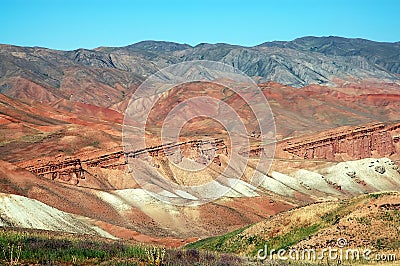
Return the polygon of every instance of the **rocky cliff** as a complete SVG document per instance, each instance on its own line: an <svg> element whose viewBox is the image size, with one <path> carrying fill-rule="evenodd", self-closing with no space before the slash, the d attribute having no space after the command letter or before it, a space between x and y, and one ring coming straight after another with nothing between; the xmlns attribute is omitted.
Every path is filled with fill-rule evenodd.
<svg viewBox="0 0 400 266"><path fill-rule="evenodd" d="M338 160L338 156L343 154L352 159L358 159L367 158L373 156L391 156L399 153L398 147L400 123L390 124L386 125L382 123L376 123L355 127L342 127L303 137L295 138L283 141L278 146L278 156L306 159L317 159Z"/></svg>
<svg viewBox="0 0 400 266"><path fill-rule="evenodd" d="M85 178L85 172L88 168L97 167L109 169L116 169L123 170L128 163L129 158L138 158L145 159L149 156L153 158L169 156L175 163L181 163L183 156L202 164L214 163L220 165L219 154L227 155L229 150L222 139L211 139L207 140L192 140L184 142L174 143L170 143L133 151L122 150L122 146L104 151L84 153L71 157L60 156L55 159L47 157L21 162L16 165L27 170L35 175L62 182L66 182L77 185L79 180ZM152 161L154 166L159 167L156 161Z"/></svg>
<svg viewBox="0 0 400 266"><path fill-rule="evenodd" d="M27 161L18 164L19 167L24 168L30 172L38 176L46 178L63 182L68 182L74 184L78 184L80 179L84 179L84 170L82 166L81 160L77 158L65 157L61 156L55 159L45 157L37 160Z"/></svg>

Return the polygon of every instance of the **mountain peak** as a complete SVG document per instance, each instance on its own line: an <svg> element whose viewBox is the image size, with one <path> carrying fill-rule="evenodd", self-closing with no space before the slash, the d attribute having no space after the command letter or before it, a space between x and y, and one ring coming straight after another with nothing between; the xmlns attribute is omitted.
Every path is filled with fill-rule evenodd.
<svg viewBox="0 0 400 266"><path fill-rule="evenodd" d="M161 41L145 40L147 41L142 41L126 46L125 48L137 50L157 51L170 52L183 50L188 49L193 47L187 44L183 44L172 42L165 41Z"/></svg>

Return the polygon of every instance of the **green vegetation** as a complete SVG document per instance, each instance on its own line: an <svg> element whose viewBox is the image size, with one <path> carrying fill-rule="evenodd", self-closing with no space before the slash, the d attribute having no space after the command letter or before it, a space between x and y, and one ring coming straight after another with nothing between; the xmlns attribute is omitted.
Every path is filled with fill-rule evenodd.
<svg viewBox="0 0 400 266"><path fill-rule="evenodd" d="M48 136L48 134L40 132L41 133L29 135L25 135L19 138L18 141L23 142L32 143L36 143L42 141L44 139Z"/></svg>
<svg viewBox="0 0 400 266"><path fill-rule="evenodd" d="M357 224L369 227L381 224L386 228L390 229L388 235L375 240L371 239L372 247L378 250L386 249L393 250L398 250L400 247L400 241L397 236L400 235L400 211L390 205L386 208L394 208L389 210L378 209L373 210L373 216L367 216L372 213L367 212L362 216L352 216L354 212L364 207L368 210L372 202L385 195L389 197L393 193L376 193L364 195L347 200L344 200L339 203L331 203L336 205L312 220L305 220L298 224L296 219L292 220L285 218L279 218L280 223L273 219L270 224L275 224L275 233L262 232L262 229L246 230L247 228L251 229L253 225L219 236L203 239L187 245L187 248L194 248L204 250L243 254L250 256L255 256L258 250L264 248L265 244L270 250L289 249L296 244L317 234L323 229L329 228L333 228L343 221L353 221ZM311 209L312 212L324 211L315 205L316 209ZM341 232L351 239L351 232ZM294 210L297 216L300 210ZM288 214L289 217L294 214ZM365 237L371 237L366 234ZM278 224L282 223L282 227Z"/></svg>
<svg viewBox="0 0 400 266"><path fill-rule="evenodd" d="M15 138L12 136L8 138L5 137L4 134L0 134L0 147L16 141L16 142L35 143L40 142L45 139L48 135L47 133L39 132L36 134L30 134L24 135L18 138Z"/></svg>
<svg viewBox="0 0 400 266"><path fill-rule="evenodd" d="M304 239L315 233L322 228L322 224L314 224L309 226L296 228L285 234L281 235L265 240L258 236L242 236L241 233L250 226L220 236L208 238L186 245L186 248L193 248L214 251L233 253L242 251L248 247L252 247L248 255L255 255L259 249L264 247L265 244L272 249L286 249Z"/></svg>
<svg viewBox="0 0 400 266"><path fill-rule="evenodd" d="M368 197L375 199L377 199L384 196L392 195L394 193L392 192L379 192L375 193L372 193L368 194Z"/></svg>
<svg viewBox="0 0 400 266"><path fill-rule="evenodd" d="M355 219L358 223L363 224L369 226L371 225L371 219L367 217L356 217Z"/></svg>
<svg viewBox="0 0 400 266"><path fill-rule="evenodd" d="M89 145L96 148L100 148L100 142L97 140L94 141Z"/></svg>
<svg viewBox="0 0 400 266"><path fill-rule="evenodd" d="M0 229L0 265L21 265L28 264L51 265L147 265L180 265L184 266L195 265L243 265L243 259L234 255L214 253L215 252L204 252L193 249L184 250L178 249L169 249L141 244L134 244L122 241L116 241L88 236L82 236L70 234L59 234L52 232L33 230L32 231L4 229Z"/></svg>
<svg viewBox="0 0 400 266"><path fill-rule="evenodd" d="M3 252L1 257L2 261L10 263L14 261L22 261L26 263L31 263L48 264L52 262L73 263L80 263L89 262L96 264L104 261L126 259L131 259L133 262L146 261L146 246L140 245L130 245L116 241L105 241L82 237L82 238L72 236L58 236L52 237L50 233L20 232L4 230L0 232L0 248Z"/></svg>
<svg viewBox="0 0 400 266"><path fill-rule="evenodd" d="M326 224L335 224L339 221L342 216L349 214L352 210L348 207L352 205L351 204L348 200L345 200L340 203L339 207L334 209L334 210L323 215L321 218Z"/></svg>
<svg viewBox="0 0 400 266"><path fill-rule="evenodd" d="M305 239L314 234L323 227L321 224L313 224L313 225L305 227L296 228L289 232L285 234L274 237L257 245L253 252L253 255L256 255L257 251L262 248L266 245L271 249L279 250L280 249L289 249L293 245Z"/></svg>
<svg viewBox="0 0 400 266"><path fill-rule="evenodd" d="M250 226L246 227L242 228L224 235L208 238L200 240L199 241L187 244L186 247L188 249L203 249L212 251L216 251L232 253L238 251L242 244L238 241L232 241L234 242L230 245L226 245L227 242L232 242L231 239L241 233Z"/></svg>

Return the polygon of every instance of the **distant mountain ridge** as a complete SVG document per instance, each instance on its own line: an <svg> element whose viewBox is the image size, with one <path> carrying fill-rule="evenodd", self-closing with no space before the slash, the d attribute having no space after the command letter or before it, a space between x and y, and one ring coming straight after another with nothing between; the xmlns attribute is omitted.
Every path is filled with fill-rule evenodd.
<svg viewBox="0 0 400 266"><path fill-rule="evenodd" d="M360 38L354 39L333 36L325 37L314 37L310 36L300 38L287 42L267 42L258 46L267 47L274 47L289 48L302 51L309 51L321 53L325 55L344 56L360 56L366 58L371 63L380 66L390 72L400 74L400 42L391 43L387 42L376 42Z"/></svg>
<svg viewBox="0 0 400 266"><path fill-rule="evenodd" d="M353 39L332 37L305 37L286 42L282 41L267 42L253 47L247 47L222 43L212 44L203 43L195 46L163 41L144 41L123 47L100 47L92 50L84 49L64 51L35 47L21 47L9 45L0 45L0 93L19 98L30 98L41 101L52 99L74 99L78 94L81 101L106 107L116 104L131 93L146 77L160 69L172 64L193 60L206 60L219 61L235 67L239 69L259 82L272 81L298 88L312 84L336 85L337 81L354 82L371 79L383 82L400 82L400 42L390 43L377 42L361 39Z"/></svg>

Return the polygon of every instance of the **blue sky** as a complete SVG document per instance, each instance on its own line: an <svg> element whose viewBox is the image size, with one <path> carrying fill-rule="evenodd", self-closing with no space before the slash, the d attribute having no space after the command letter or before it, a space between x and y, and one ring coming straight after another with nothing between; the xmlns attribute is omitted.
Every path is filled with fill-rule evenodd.
<svg viewBox="0 0 400 266"><path fill-rule="evenodd" d="M363 38L379 41L400 41L400 1L394 0L335 0L292 0L238 1L234 0L170 1L140 0L136 1L74 0L1 0L0 43L28 46L39 46L65 50L81 48L93 48L101 46L123 46L144 40L164 40L194 45L205 42L212 43L222 42L250 46L256 45L266 41L281 40L290 40L304 36L326 36L333 35L346 37Z"/></svg>

